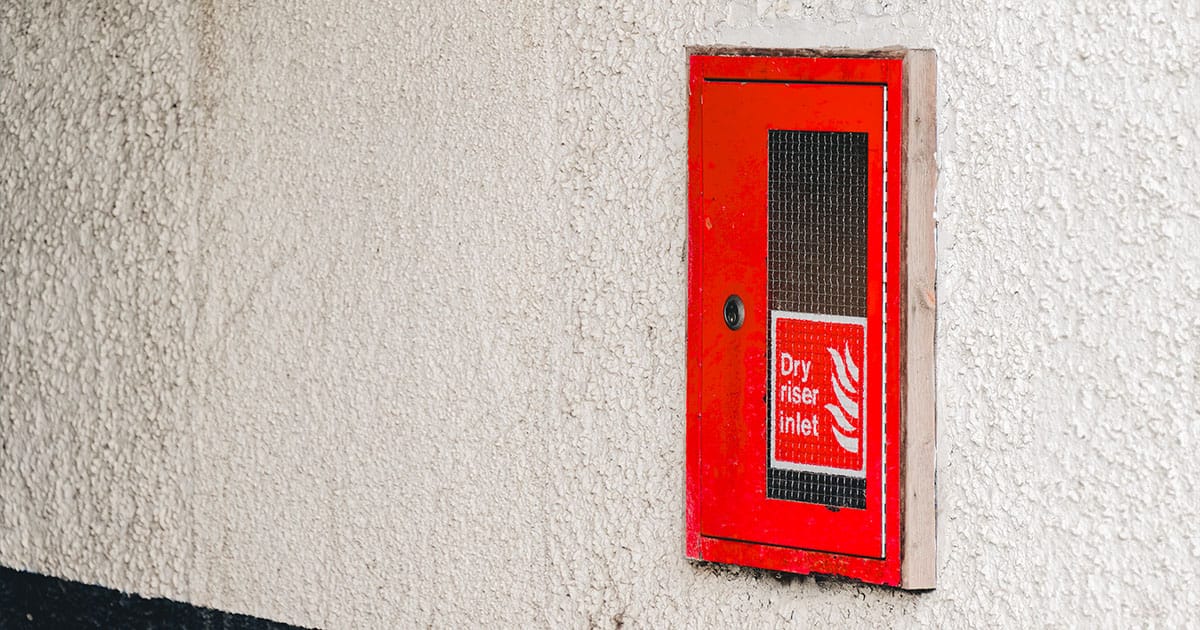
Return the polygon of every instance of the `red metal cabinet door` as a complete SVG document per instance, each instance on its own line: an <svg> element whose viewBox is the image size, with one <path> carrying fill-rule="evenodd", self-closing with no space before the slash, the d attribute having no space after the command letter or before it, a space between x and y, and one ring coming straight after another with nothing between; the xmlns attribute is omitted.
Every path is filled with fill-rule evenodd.
<svg viewBox="0 0 1200 630"><path fill-rule="evenodd" d="M854 84L704 81L701 88L702 218L700 253L700 476L699 531L707 537L873 558L884 556L884 435L883 288L884 88L877 84ZM854 406L862 419L856 445L862 468L856 473L865 483L861 505L853 507L768 497L768 474L776 475L771 439L781 430L770 410L776 402L834 400L828 379L819 394L796 389L771 392L771 371L789 367L771 352L772 319L786 316L768 308L768 230L805 230L803 225L769 225L769 144L783 137L771 133L851 132L865 146L865 255L863 317L845 320L859 322L857 339L838 363L862 369L858 382L863 394ZM744 301L745 321L739 329L731 329L722 317L727 298L735 294ZM799 417L786 429L800 431ZM812 326L801 320L788 325ZM772 232L774 238L792 238Z"/></svg>

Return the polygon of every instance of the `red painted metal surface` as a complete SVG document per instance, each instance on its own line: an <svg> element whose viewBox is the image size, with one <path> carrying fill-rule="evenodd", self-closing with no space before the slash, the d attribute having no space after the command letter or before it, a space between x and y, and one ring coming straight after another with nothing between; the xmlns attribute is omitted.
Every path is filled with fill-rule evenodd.
<svg viewBox="0 0 1200 630"><path fill-rule="evenodd" d="M900 564L899 422L883 422L883 400L890 409L899 409L899 388L884 388L884 383L898 383L899 350L884 345L884 321L900 322L900 291L893 291L883 303L884 233L890 243L900 243L899 182L902 61L895 59L858 59L695 56L691 57L689 139L689 271L686 512L688 557L791 572L835 574L878 583L897 584ZM767 129L867 132L869 167L866 349L849 350L853 329L842 327L812 328L829 347L843 341L844 352L861 358L866 392L862 411L864 432L847 434L862 441L862 459L826 457L808 464L843 468L859 466L868 483L866 509L832 509L820 504L767 499L765 485L768 451L767 332L772 320L767 308ZM803 448L816 448L818 435L806 435L797 418L793 447L774 454L802 466ZM734 293L745 301L746 323L735 332L726 327L722 315L725 298ZM899 287L898 245L890 250L887 283ZM887 190L884 186L884 87L887 101ZM807 403L802 393L780 404L798 413ZM782 322L799 330L813 323ZM884 194L891 212L884 223Z"/></svg>

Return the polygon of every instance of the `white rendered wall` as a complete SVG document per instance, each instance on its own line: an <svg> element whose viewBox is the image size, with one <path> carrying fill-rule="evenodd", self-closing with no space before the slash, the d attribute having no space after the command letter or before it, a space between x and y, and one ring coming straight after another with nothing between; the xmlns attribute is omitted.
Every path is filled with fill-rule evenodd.
<svg viewBox="0 0 1200 630"><path fill-rule="evenodd" d="M1198 172L1200 9L1194 2L915 3L853 0L686 3L440 2L284 3L246 7L147 0L87 5L65 1L0 4L0 564L314 626L552 626L993 625L1186 625L1200 609L1200 381L1200 179ZM935 47L939 56L939 590L928 594L692 565L683 558L683 502L686 168L686 44Z"/></svg>

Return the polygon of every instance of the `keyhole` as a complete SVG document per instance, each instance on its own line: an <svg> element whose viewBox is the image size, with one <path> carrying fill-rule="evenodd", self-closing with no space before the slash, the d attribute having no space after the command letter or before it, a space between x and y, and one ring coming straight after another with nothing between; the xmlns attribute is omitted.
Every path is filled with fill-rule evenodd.
<svg viewBox="0 0 1200 630"><path fill-rule="evenodd" d="M743 325L745 317L745 311L742 299L736 295L730 295L725 302L724 309L724 317L726 325L732 330L737 330Z"/></svg>

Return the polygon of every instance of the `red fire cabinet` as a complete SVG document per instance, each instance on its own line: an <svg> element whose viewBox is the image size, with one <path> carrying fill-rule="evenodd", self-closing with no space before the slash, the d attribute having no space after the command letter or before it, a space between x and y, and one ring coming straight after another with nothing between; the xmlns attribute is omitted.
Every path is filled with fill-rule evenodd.
<svg viewBox="0 0 1200 630"><path fill-rule="evenodd" d="M916 589L934 587L933 311L934 65L932 52L899 50L817 56L773 52L704 50L690 56L688 393L687 402L687 555L692 558L792 572L831 574Z"/></svg>

